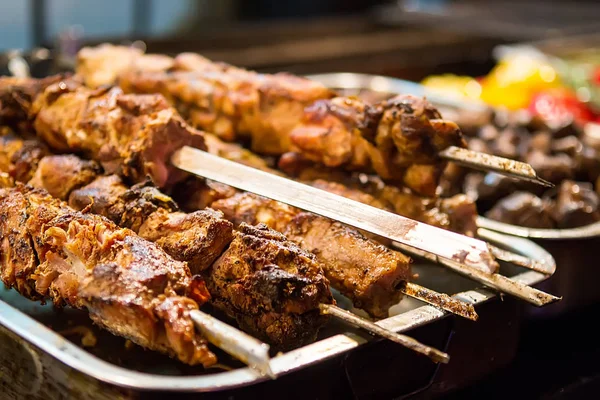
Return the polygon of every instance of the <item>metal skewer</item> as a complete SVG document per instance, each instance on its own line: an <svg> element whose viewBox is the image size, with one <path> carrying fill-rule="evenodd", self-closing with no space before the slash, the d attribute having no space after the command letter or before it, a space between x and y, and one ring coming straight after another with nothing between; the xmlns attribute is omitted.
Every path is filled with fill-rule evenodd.
<svg viewBox="0 0 600 400"><path fill-rule="evenodd" d="M490 273L478 268L460 264L451 260L441 259L432 254L405 245L400 243L394 243L394 246L412 255L424 258L435 263L439 263L444 266L458 273L483 284L498 291L514 296L537 306L543 306L562 299L560 298L523 284L517 282L497 273Z"/></svg>
<svg viewBox="0 0 600 400"><path fill-rule="evenodd" d="M470 168L486 171L493 172L510 177L531 182L540 185L547 187L553 187L553 184L538 177L533 167L529 164L505 158L458 147L450 146L438 154L445 159Z"/></svg>
<svg viewBox="0 0 600 400"><path fill-rule="evenodd" d="M485 242L429 225L395 214L322 190L221 158L188 146L184 146L173 154L171 161L177 167L192 174L210 179L302 209L318 214L432 254L437 258L449 260L481 270L494 271L498 270L498 265Z"/></svg>
<svg viewBox="0 0 600 400"><path fill-rule="evenodd" d="M515 253L507 251L492 245L490 245L490 249L496 258L500 260L505 261L518 266L548 275L552 275L543 261L539 261L533 260Z"/></svg>
<svg viewBox="0 0 600 400"><path fill-rule="evenodd" d="M452 297L446 294L437 292L432 290L410 282L406 282L399 290L406 295L442 309L456 315L475 321L479 318L474 308L473 305Z"/></svg>
<svg viewBox="0 0 600 400"><path fill-rule="evenodd" d="M194 310L189 314L195 325L210 342L241 361L245 363L250 367L256 370L262 375L275 379L276 377L270 367L269 346L241 331L199 310Z"/></svg>
<svg viewBox="0 0 600 400"><path fill-rule="evenodd" d="M421 343L411 337L393 332L365 319L359 317L352 313L330 304L320 304L320 309L322 314L328 314L334 316L343 321L372 333L400 344L414 351L427 356L436 362L449 363L449 355L446 353Z"/></svg>

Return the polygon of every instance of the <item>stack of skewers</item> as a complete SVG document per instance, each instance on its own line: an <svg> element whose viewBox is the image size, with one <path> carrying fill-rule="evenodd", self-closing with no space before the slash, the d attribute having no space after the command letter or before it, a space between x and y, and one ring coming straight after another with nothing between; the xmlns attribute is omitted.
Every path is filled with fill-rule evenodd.
<svg viewBox="0 0 600 400"><path fill-rule="evenodd" d="M446 354L336 307L330 285L375 319L386 317L389 309L405 294L472 320L478 318L472 305L413 283L409 255L428 258L483 284L541 306L558 298L500 276L495 257L543 272L542 266L472 238L476 234L475 207L463 194L444 199L434 197L448 159L495 170L506 161L467 151L460 130L425 100L404 95L373 105L339 96L315 82L286 74L262 75L204 59L194 53L171 57L144 54L136 49L106 45L81 50L76 75L41 79L0 77L0 122L4 133L0 147L0 168L3 172L0 196L0 229L3 282L29 298L86 309L97 324L140 345L175 357L185 363L208 366L217 362L208 341L269 375L267 346L284 351L311 342L331 315L426 354L436 361L447 362ZM227 315L245 334L198 310L204 302ZM531 170L505 168L502 172L542 183Z"/></svg>

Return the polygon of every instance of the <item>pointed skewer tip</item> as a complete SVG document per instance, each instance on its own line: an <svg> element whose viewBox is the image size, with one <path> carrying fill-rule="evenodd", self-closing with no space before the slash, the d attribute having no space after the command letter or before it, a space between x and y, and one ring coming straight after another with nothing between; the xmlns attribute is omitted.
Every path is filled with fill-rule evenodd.
<svg viewBox="0 0 600 400"><path fill-rule="evenodd" d="M374 323L334 305L321 303L319 306L322 314L330 315L339 319L349 324L367 331L372 334L388 339L418 353L423 354L436 362L449 363L449 355L446 353L432 347L426 345L408 336L400 334L384 328Z"/></svg>

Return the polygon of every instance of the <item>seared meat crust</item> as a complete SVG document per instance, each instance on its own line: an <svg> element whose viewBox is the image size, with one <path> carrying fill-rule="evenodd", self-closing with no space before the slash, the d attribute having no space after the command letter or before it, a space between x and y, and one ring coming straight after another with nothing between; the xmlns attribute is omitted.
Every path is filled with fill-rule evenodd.
<svg viewBox="0 0 600 400"><path fill-rule="evenodd" d="M201 364L208 366L215 363L216 358L208 349L205 340L196 334L188 312L198 308L198 303L184 295L194 286L187 264L172 259L155 245L142 239L129 230L120 228L103 217L76 212L42 190L20 185L14 188L0 190L0 228L2 268L2 279L5 285L16 288L22 294L33 299L49 298L58 306L68 305L88 310L92 319L101 326L142 346L165 353L190 365Z"/></svg>
<svg viewBox="0 0 600 400"><path fill-rule="evenodd" d="M437 154L449 146L467 146L457 124L441 119L440 113L424 99L403 95L372 105L354 98L339 97L319 83L284 73L272 75L255 73L225 64L213 62L201 56L188 53L181 54L169 62L151 63L146 59L154 59L157 55L146 55L134 50L129 51L129 63L109 62L127 50L117 46L104 45L96 48L86 48L80 52L78 73L85 79L95 81L90 65L95 65L105 69L106 83L118 83L126 93L161 93L195 126L217 134L223 140L236 141L249 139L252 150L262 154L279 155L290 152L297 153L304 159L331 167L340 167L351 171L374 172L386 180L401 183L421 195L434 196L446 163ZM282 164L283 169L293 166Z"/></svg>
<svg viewBox="0 0 600 400"><path fill-rule="evenodd" d="M214 202L212 207L223 212L226 218L236 224L246 223L251 224L263 223L272 228L283 233L302 248L315 254L318 260L323 263L325 276L329 279L334 287L351 299L356 307L364 309L374 316L385 317L390 307L400 301L401 293L396 289L400 283L410 279L410 259L398 252L393 251L365 237L357 231L349 229L344 225L319 216L301 211L283 204L248 193L240 193L232 197Z"/></svg>
<svg viewBox="0 0 600 400"><path fill-rule="evenodd" d="M319 303L334 303L329 287L329 282L323 275L321 268L314 255L303 250L291 242L283 235L270 229L265 225L252 226L242 223L234 234L234 238L229 247L204 275L213 299L213 305L235 319L251 333L257 337L271 343L278 349L286 350L315 340L317 331L314 327L321 326L327 318L320 315L318 309Z"/></svg>
<svg viewBox="0 0 600 400"><path fill-rule="evenodd" d="M170 165L169 158L173 151L185 145L205 149L202 134L188 126L161 95L125 95L119 88L93 90L85 87L78 81L73 79L65 79L46 87L35 99L29 111L37 134L54 150L61 152L76 152L81 153L101 163L107 173L118 173L132 182L141 182L149 175L158 187L168 186L182 179L185 175Z"/></svg>
<svg viewBox="0 0 600 400"><path fill-rule="evenodd" d="M282 235L263 227L257 228L245 227L239 232L234 232L232 223L224 219L222 213L209 209L188 213L178 212L175 202L146 182L129 187L116 175L98 176L89 184L74 190L69 194L58 179L42 179L47 171L63 167L61 177L66 182L80 182L76 175L88 177L90 162L70 155L44 157L39 163L42 172L36 172L32 183L42 185L66 198L74 208L104 216L121 226L131 228L142 237L155 243L176 260L187 261L193 274L200 274L206 278L213 296L213 304L236 320L243 329L267 341L278 349L290 349L314 339L318 331L328 318L319 314L318 305L320 301L334 303L327 281L313 255L298 249ZM241 258L250 265L246 275L236 275L243 290L235 290L227 271L240 273L239 262ZM200 281L193 283L189 296L195 296L205 300L210 296ZM112 286L112 274L102 272L96 277L100 290ZM177 312L163 307L163 312ZM109 318L118 319L120 314Z"/></svg>

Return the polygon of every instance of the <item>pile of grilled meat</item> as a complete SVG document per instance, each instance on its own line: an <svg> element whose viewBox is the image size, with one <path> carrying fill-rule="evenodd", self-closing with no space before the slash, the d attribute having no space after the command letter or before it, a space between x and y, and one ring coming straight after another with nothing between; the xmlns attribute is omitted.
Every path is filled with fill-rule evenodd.
<svg viewBox="0 0 600 400"><path fill-rule="evenodd" d="M476 205L464 195L442 198L426 195L438 186L445 164L435 153L451 145L465 145L458 126L442 119L437 110L424 100L404 95L375 105L340 97L315 82L285 74L261 75L186 54L173 58L145 55L134 49L108 46L81 50L77 74L40 79L0 77L0 185L1 281L29 298L86 309L97 324L140 345L171 355L186 363L211 365L217 360L191 322L190 311L208 303L236 321L240 328L284 351L311 342L328 319L319 313L319 303L334 303L330 285L375 318L387 317L389 308L401 300L401 285L411 279L410 258L389 248L385 240L328 219L217 183L187 175L169 164L170 153L184 144L281 175L440 227L473 236L475 228ZM233 141L249 144L257 154Z"/></svg>
<svg viewBox="0 0 600 400"><path fill-rule="evenodd" d="M478 208L489 218L506 223L534 228L571 228L587 225L600 220L600 145L594 137L586 134L583 128L574 122L559 126L553 126L536 117L524 112L509 113L488 111L479 113L457 113L456 120L466 135L471 149L530 163L540 177L558 186L551 189L512 180L492 173L468 172L452 166L446 171L444 188L447 194L453 194L462 187L463 191L477 200Z"/></svg>

